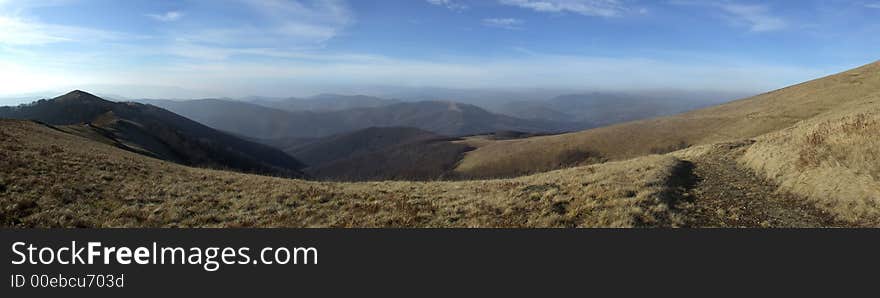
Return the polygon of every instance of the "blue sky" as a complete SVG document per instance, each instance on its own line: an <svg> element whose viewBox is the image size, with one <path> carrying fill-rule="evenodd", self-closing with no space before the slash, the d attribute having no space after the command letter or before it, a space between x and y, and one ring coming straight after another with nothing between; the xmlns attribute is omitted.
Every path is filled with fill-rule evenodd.
<svg viewBox="0 0 880 298"><path fill-rule="evenodd" d="M756 92L780 87L843 70L880 59L880 0L805 0L801 1L693 0L349 0L237 0L148 1L74 0L22 1L0 0L0 96L80 88L130 97L273 96L297 96L340 90L404 87L477 88L551 88L590 90L639 90L662 89Z"/></svg>

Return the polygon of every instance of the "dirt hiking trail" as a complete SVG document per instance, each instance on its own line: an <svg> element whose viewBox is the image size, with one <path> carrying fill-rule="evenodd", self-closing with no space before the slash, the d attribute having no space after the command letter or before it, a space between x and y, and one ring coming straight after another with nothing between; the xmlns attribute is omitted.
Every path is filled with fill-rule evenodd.
<svg viewBox="0 0 880 298"><path fill-rule="evenodd" d="M817 208L811 203L800 197L777 190L776 186L737 164L737 160L752 143L750 140L716 145L707 153L686 161L691 164L691 176L681 196L687 207L682 208L687 220L686 227L719 227L756 228L775 227L782 228L843 227L848 225L836 220L832 215Z"/></svg>

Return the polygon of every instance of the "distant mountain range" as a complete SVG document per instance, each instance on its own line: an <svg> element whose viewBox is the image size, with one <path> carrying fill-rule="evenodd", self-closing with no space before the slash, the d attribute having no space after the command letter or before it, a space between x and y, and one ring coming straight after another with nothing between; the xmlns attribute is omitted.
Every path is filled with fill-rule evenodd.
<svg viewBox="0 0 880 298"><path fill-rule="evenodd" d="M559 122L572 122L583 123L585 128L598 127L630 121L674 114L706 106L708 101L702 100L690 100L678 98L672 99L657 98L619 94L601 93L595 93L561 95L547 100L515 101L509 102L498 108L498 112L524 119L538 119Z"/></svg>
<svg viewBox="0 0 880 298"><path fill-rule="evenodd" d="M183 101L161 100L141 100L141 102L152 104L169 110L214 128L254 139L317 138L373 127L412 127L447 136L458 136L488 133L505 130L529 132L554 132L569 131L582 127L581 124L540 120L528 120L492 113L473 105L451 102L438 101L404 102L375 107L316 112L312 111L289 111L241 101L210 99Z"/></svg>
<svg viewBox="0 0 880 298"><path fill-rule="evenodd" d="M268 107L289 111L310 111L317 112L336 111L359 108L372 108L385 106L401 102L399 100L387 99L362 95L321 94L312 97L304 98L298 98L276 99L278 100L256 98L250 102Z"/></svg>
<svg viewBox="0 0 880 298"><path fill-rule="evenodd" d="M155 106L129 102L117 103L109 101L79 90L54 98L15 107L0 107L0 118L35 120L54 126L58 129L149 156L182 164L205 167L234 169L240 171L292 177L303 177L299 170L303 164L281 151L271 147L242 139L216 130Z"/></svg>

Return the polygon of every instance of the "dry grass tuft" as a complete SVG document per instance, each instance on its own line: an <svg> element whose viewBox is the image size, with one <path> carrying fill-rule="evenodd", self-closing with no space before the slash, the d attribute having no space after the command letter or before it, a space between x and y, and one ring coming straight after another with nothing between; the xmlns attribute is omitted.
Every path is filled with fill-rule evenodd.
<svg viewBox="0 0 880 298"><path fill-rule="evenodd" d="M880 221L880 158L880 99L875 95L857 104L845 105L838 110L798 124L790 128L761 137L745 154L742 161L749 167L777 182L782 190L790 191L808 198L824 209L845 220L877 225Z"/></svg>

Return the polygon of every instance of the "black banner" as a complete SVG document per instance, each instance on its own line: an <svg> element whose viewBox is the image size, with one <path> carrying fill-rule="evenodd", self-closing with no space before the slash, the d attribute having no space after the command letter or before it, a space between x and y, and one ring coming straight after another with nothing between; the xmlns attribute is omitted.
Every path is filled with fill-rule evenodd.
<svg viewBox="0 0 880 298"><path fill-rule="evenodd" d="M621 294L650 293L680 293L707 287L720 291L746 293L755 286L772 286L786 294L842 280L850 286L835 289L838 294L873 283L880 257L876 230L674 230L362 230L290 230L198 230L192 229L144 230L112 229L108 230L2 230L2 272L4 297L117 297L165 295L203 297L249 296L274 292L285 297L384 295L414 297L425 296L524 295L541 297L565 293L588 297L601 292ZM199 252L198 264L182 264L178 247L183 249L188 258ZM165 255L164 265L154 252L161 252L163 247L178 254L174 264L169 263L173 253ZM96 254L88 265L90 242ZM225 247L228 259L232 264L221 263ZM74 256L79 249L81 260Z"/></svg>

